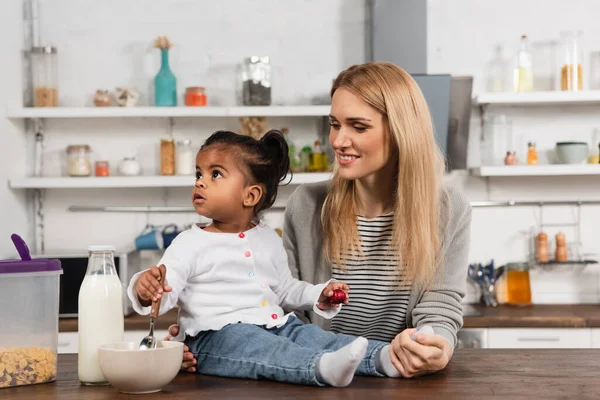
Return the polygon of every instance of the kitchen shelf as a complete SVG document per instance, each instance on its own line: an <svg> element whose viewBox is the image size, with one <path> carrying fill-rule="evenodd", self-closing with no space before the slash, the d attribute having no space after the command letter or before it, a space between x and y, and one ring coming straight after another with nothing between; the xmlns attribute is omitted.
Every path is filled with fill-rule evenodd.
<svg viewBox="0 0 600 400"><path fill-rule="evenodd" d="M539 165L535 166L527 165L501 166L484 166L471 169L471 174L475 176L486 177L505 177L528 176L569 176L596 175L600 176L600 164L559 164L555 165Z"/></svg>
<svg viewBox="0 0 600 400"><path fill-rule="evenodd" d="M599 262L595 260L572 260L570 261L561 262L559 261L537 262L535 262L536 265L541 266L565 265L583 265L594 264L598 264Z"/></svg>
<svg viewBox="0 0 600 400"><path fill-rule="evenodd" d="M14 189L71 189L106 188L167 188L184 187L191 188L194 184L194 176L142 176L132 177L116 176L113 177L32 177L17 179L10 179L9 186ZM327 180L331 177L331 173L294 173L290 185L296 185ZM284 183L288 182L289 178L287 178Z"/></svg>
<svg viewBox="0 0 600 400"><path fill-rule="evenodd" d="M43 108L25 107L7 110L7 117L13 119L40 118L121 118L144 117L156 118L173 117L238 117L253 116L276 117L315 117L328 116L330 112L330 105L306 105L304 106L249 106L227 107L53 107Z"/></svg>
<svg viewBox="0 0 600 400"><path fill-rule="evenodd" d="M547 91L543 92L538 92L516 93L509 92L503 93L482 93L474 98L473 103L481 105L534 105L555 104L559 105L576 104L591 104L595 103L600 105L600 91L583 91L579 92L557 91Z"/></svg>

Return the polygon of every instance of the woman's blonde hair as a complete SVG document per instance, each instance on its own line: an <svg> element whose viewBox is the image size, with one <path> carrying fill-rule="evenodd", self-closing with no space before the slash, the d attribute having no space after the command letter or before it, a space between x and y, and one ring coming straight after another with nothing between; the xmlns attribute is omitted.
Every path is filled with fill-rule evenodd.
<svg viewBox="0 0 600 400"><path fill-rule="evenodd" d="M431 282L441 261L440 215L442 183L445 166L444 158L435 140L431 118L425 98L414 79L401 68L391 63L379 62L353 66L341 72L334 82L331 91L331 97L339 87L350 91L383 115L383 120L390 135L394 157L390 157L390 162L397 162L397 181L395 189L392 248L397 251L399 276L403 271L408 280L400 280L401 284L411 283L426 286ZM324 230L324 252L328 259L344 269L343 254L347 251L362 253L356 221L357 207L356 187L354 181L341 178L336 168L321 214L321 219Z"/></svg>

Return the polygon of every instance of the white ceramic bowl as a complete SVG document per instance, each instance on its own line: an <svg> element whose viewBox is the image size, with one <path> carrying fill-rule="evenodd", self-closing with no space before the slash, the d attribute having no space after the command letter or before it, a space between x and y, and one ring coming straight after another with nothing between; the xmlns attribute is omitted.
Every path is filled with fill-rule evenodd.
<svg viewBox="0 0 600 400"><path fill-rule="evenodd" d="M100 346L98 353L100 366L107 381L122 393L137 394L153 393L161 390L174 379L179 372L183 356L183 343L172 341L158 341L157 349L138 350L139 342L126 342Z"/></svg>
<svg viewBox="0 0 600 400"><path fill-rule="evenodd" d="M556 145L556 154L559 161L564 164L576 164L581 163L587 159L588 151L588 144L584 142L557 142Z"/></svg>

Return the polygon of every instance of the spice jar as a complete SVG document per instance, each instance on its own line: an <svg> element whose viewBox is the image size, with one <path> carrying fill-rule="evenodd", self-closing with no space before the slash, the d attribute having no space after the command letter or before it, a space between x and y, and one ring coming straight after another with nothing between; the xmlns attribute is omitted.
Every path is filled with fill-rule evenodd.
<svg viewBox="0 0 600 400"><path fill-rule="evenodd" d="M528 143L527 164L530 165L537 165L538 163L538 154L536 148L536 146L534 142L530 142Z"/></svg>
<svg viewBox="0 0 600 400"><path fill-rule="evenodd" d="M34 96L34 107L54 107L58 106L58 88L57 65L57 48L49 46L42 47L33 47L31 52L32 81Z"/></svg>
<svg viewBox="0 0 600 400"><path fill-rule="evenodd" d="M271 71L270 58L267 56L252 56L245 59L242 70L243 91L243 104L251 106L254 105L263 106L267 106L271 104Z"/></svg>
<svg viewBox="0 0 600 400"><path fill-rule="evenodd" d="M198 86L194 87L187 87L185 95L185 106L207 106L207 98L205 92L204 94L205 88L203 87Z"/></svg>
<svg viewBox="0 0 600 400"><path fill-rule="evenodd" d="M109 93L108 90L97 90L94 96L93 101L95 106L98 107L106 107L110 106L112 101Z"/></svg>
<svg viewBox="0 0 600 400"><path fill-rule="evenodd" d="M141 172L141 165L137 162L136 158L132 156L133 157L126 157L119 163L118 168L120 174L124 176L138 176Z"/></svg>
<svg viewBox="0 0 600 400"><path fill-rule="evenodd" d="M177 141L176 171L177 175L194 175L195 169L195 156L191 140Z"/></svg>
<svg viewBox="0 0 600 400"><path fill-rule="evenodd" d="M518 159L515 151L507 151L504 161L504 164L507 165L517 165L518 163Z"/></svg>
<svg viewBox="0 0 600 400"><path fill-rule="evenodd" d="M74 177L83 177L91 175L90 148L88 145L71 145L67 147L68 165L68 175Z"/></svg>
<svg viewBox="0 0 600 400"><path fill-rule="evenodd" d="M161 171L161 175L175 175L175 143L173 138L167 138L165 139L161 139L160 150Z"/></svg>
<svg viewBox="0 0 600 400"><path fill-rule="evenodd" d="M561 90L566 91L579 91L583 90L582 72L583 59L582 32L580 31L561 32L562 59L561 62Z"/></svg>
<svg viewBox="0 0 600 400"><path fill-rule="evenodd" d="M106 177L110 175L109 172L109 165L108 161L96 161L95 166L95 176L100 177Z"/></svg>

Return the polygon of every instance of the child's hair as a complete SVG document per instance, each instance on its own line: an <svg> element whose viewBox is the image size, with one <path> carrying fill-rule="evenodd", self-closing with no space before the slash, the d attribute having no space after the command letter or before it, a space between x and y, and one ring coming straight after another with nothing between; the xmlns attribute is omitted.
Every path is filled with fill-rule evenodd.
<svg viewBox="0 0 600 400"><path fill-rule="evenodd" d="M255 215L271 207L276 199L279 183L284 180L290 169L290 163L287 143L282 133L276 130L270 130L259 140L229 131L217 131L208 138L202 146L200 151L213 147L219 148L223 150L231 150L241 170L245 173L249 183L263 185L264 189L263 195L254 208Z"/></svg>

